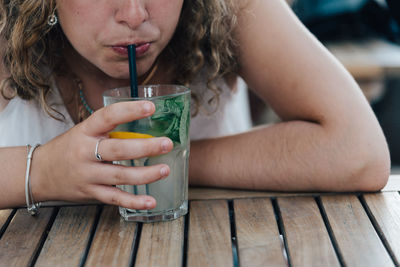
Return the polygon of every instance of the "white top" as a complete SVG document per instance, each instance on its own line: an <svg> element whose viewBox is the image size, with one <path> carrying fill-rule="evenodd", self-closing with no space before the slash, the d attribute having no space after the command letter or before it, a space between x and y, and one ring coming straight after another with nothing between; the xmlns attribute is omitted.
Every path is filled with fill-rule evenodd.
<svg viewBox="0 0 400 267"><path fill-rule="evenodd" d="M53 90L48 102L54 104L57 110L66 117L64 121L59 121L51 117L34 101L27 101L17 97L10 100L4 110L0 112L0 147L25 145L29 144L33 145L37 143L43 144L73 127L74 123L68 113L57 88L53 82ZM246 131L251 127L247 91L247 86L241 78L238 78L237 89L233 91L230 89L224 79L219 80L217 84L222 90L220 97L219 105L217 110L207 103L212 94L211 92L207 91L204 85L204 79L200 76L195 80L190 87L192 92L196 92L198 96L202 96L200 100L202 104L200 111L195 117L191 119L190 132L190 136L191 140L195 140L235 134Z"/></svg>

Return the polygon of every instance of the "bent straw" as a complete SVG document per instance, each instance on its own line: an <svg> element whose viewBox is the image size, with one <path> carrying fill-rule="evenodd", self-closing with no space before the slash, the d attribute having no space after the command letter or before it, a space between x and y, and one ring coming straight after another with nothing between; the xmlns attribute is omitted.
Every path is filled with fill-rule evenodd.
<svg viewBox="0 0 400 267"><path fill-rule="evenodd" d="M131 97L138 97L138 89L137 78L136 59L136 45L134 44L130 44L132 45L128 45L128 51L129 67L130 81L131 93Z"/></svg>

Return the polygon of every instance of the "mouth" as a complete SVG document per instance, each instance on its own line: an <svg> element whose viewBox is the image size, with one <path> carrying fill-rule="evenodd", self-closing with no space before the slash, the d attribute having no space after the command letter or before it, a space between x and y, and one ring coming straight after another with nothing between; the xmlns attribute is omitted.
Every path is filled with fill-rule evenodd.
<svg viewBox="0 0 400 267"><path fill-rule="evenodd" d="M144 55L149 49L151 45L150 41L145 43L142 43L136 44L136 57L140 57ZM110 47L118 54L125 57L128 57L128 50L127 48L128 44L117 44Z"/></svg>

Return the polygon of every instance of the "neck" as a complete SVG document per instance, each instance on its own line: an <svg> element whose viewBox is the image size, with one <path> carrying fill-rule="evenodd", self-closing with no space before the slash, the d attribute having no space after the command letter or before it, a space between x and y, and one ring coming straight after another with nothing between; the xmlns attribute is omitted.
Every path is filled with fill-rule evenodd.
<svg viewBox="0 0 400 267"><path fill-rule="evenodd" d="M104 91L113 88L129 86L129 79L117 79L109 76L79 55L72 49L66 49L64 53L64 57L69 70L66 75L66 81L71 85L62 87L59 89L64 91L64 96L69 96L67 95L75 96L79 89L78 90L77 80L81 83L82 90L87 103L93 110L97 110L103 106L102 95Z"/></svg>

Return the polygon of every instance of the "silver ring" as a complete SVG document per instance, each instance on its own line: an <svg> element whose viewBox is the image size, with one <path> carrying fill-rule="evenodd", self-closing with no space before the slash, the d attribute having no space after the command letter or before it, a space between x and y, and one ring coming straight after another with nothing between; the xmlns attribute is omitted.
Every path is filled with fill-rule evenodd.
<svg viewBox="0 0 400 267"><path fill-rule="evenodd" d="M99 148L99 146L100 142L105 138L100 138L97 142L95 148L95 153L94 151L95 157L98 161L102 161L102 158L98 150Z"/></svg>

